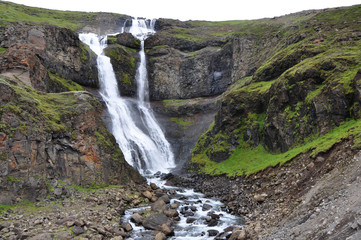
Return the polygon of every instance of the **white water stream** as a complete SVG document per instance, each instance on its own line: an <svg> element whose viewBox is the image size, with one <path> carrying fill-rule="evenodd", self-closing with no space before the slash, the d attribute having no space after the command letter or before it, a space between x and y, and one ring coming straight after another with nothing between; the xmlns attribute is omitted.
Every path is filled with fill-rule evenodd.
<svg viewBox="0 0 361 240"><path fill-rule="evenodd" d="M132 19L132 26L127 29L123 26L122 31L126 30L131 33L141 41L140 60L136 75L137 87L137 100L121 97L119 93L115 74L109 57L105 56L103 51L106 47L107 37L89 33L80 34L79 37L85 43L97 54L97 61L100 84L100 93L106 105L111 117L112 128L111 130L124 155L127 162L137 169L144 175L149 175L159 171L165 173L175 167L173 154L171 148L153 114L149 104L149 95L145 53L144 48L144 41L149 35L155 33L154 28L155 20L149 21L142 19ZM175 231L175 236L170 239L210 239L208 230L216 230L220 233L228 226L240 224L240 218L231 215L222 210L222 204L218 201L204 198L202 194L196 193L191 190L176 189L177 193L171 203L177 201L180 206L178 210L184 212L180 214L180 221L176 224ZM131 239L153 239L152 232L144 229L133 224L134 229L132 233ZM218 214L220 218L216 226L208 227L206 219L210 214ZM129 220L132 213L138 211L142 211L142 207L137 209L130 209L126 211L125 220ZM154 182L159 186L170 189L164 185L164 182L155 178L151 179L148 178L148 181ZM186 223L190 213L196 220L191 223ZM213 207L208 210L202 210L203 204L208 204Z"/></svg>

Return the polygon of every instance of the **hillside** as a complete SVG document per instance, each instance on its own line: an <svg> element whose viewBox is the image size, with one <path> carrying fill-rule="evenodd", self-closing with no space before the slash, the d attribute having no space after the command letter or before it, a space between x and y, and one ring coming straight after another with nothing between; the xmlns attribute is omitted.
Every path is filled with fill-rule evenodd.
<svg viewBox="0 0 361 240"><path fill-rule="evenodd" d="M191 187L210 196L216 196L226 203L229 212L245 217L247 226L239 233L254 239L335 239L360 236L359 187L361 136L361 5L349 7L301 12L270 19L213 22L158 19L155 25L157 32L145 40L150 99L153 109L173 148L178 165L175 171L178 175L169 180L170 184ZM9 204L21 203L25 200L43 200L55 195L52 183L59 181L61 188L68 186L94 187L125 184L126 193L132 194L134 183L139 184L142 190L144 180L139 173L127 164L114 138L106 128L109 120L104 105L86 89L98 96L99 81L95 54L78 39L78 32L110 34L129 26L131 16L107 13L64 12L31 7L0 1L0 192L0 208L7 209ZM128 33L109 37L105 54L111 58L121 95L134 98L136 92L136 68L139 63L140 42Z"/></svg>

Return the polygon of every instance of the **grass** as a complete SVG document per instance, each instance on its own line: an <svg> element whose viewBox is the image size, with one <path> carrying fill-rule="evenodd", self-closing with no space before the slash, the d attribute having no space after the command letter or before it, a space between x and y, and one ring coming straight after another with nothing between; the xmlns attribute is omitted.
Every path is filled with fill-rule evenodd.
<svg viewBox="0 0 361 240"><path fill-rule="evenodd" d="M54 88L60 89L60 91L84 91L84 88L78 84L71 80L60 77L58 74L51 73L49 70L48 72L50 79L50 85L53 85L53 89Z"/></svg>
<svg viewBox="0 0 361 240"><path fill-rule="evenodd" d="M80 12L70 11L49 10L47 9L32 7L16 4L10 2L0 1L0 24L4 26L5 25L10 22L18 21L35 23L44 24L49 24L74 30L78 30L84 26L88 24L97 24L99 21L97 17L99 13ZM117 14L113 14L114 16L121 17L126 15Z"/></svg>
<svg viewBox="0 0 361 240"><path fill-rule="evenodd" d="M361 120L351 120L345 122L338 127L336 127L325 135L312 137L311 139L304 144L295 147L284 153L274 154L269 152L260 145L254 148L250 148L246 146L237 148L229 158L221 163L217 163L209 160L206 154L204 153L197 154L192 157L192 161L196 163L200 166L200 170L208 174L216 175L221 174L227 174L227 176L234 176L243 174L248 175L265 169L268 167L273 167L279 164L283 164L293 159L303 153L310 153L311 156L316 156L318 153L325 152L337 143L338 143L352 135L357 139L361 137Z"/></svg>

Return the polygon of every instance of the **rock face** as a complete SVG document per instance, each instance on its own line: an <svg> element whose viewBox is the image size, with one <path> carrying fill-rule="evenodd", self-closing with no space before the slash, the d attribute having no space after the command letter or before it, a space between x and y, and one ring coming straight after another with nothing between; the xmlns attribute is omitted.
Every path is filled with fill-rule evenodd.
<svg viewBox="0 0 361 240"><path fill-rule="evenodd" d="M32 61L37 57L36 64L40 63L51 72L60 76L74 81L85 86L95 87L99 87L96 64L96 55L84 44L79 40L77 34L70 30L49 25L33 25L26 23L14 23L0 29L0 46L4 48L8 48L12 47L16 44L20 44L28 43L32 46L30 51L33 52ZM13 66L9 61L7 65L2 64L1 70L3 74L7 72L20 71L18 65ZM20 49L30 49L29 45L22 47ZM24 62L23 65L30 65L34 63ZM17 46L18 50L21 47Z"/></svg>
<svg viewBox="0 0 361 240"><path fill-rule="evenodd" d="M15 196L27 198L33 200L46 196L47 190L46 184L49 179L59 179L83 186L115 184L124 183L132 181L142 182L143 180L139 173L127 164L112 135L107 131L104 123L101 118L101 104L87 92L70 92L58 94L40 94L17 79L12 79L2 76L0 82L1 95L0 128L0 156L1 196L5 197L1 202L10 203L14 200Z"/></svg>
<svg viewBox="0 0 361 240"><path fill-rule="evenodd" d="M112 44L107 47L104 51L106 55L110 58L115 73L119 91L122 96L128 96L132 97L136 95L137 89L137 83L135 78L137 69L137 63L139 60L139 56L137 52L139 45L136 45L135 42L137 43L137 39L132 36L122 34L117 36L116 40L108 39ZM137 48L131 48L127 46L132 46ZM125 44L124 46L119 44L121 43ZM127 42L128 40L134 44ZM118 41L119 37L122 40ZM124 35L126 37L120 37Z"/></svg>
<svg viewBox="0 0 361 240"><path fill-rule="evenodd" d="M150 98L154 100L185 98L204 97L218 95L225 91L228 86L232 83L231 75L232 49L229 44L221 48L209 46L194 52L183 52L182 49L193 50L193 45L183 47L170 45L160 45L147 51L148 62ZM146 41L147 48L156 43L150 41L156 41L152 35ZM182 50L175 48L178 47Z"/></svg>

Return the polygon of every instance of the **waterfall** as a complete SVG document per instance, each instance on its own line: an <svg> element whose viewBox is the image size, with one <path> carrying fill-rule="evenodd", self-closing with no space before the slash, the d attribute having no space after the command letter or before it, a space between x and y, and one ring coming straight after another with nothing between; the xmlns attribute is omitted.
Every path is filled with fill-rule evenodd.
<svg viewBox="0 0 361 240"><path fill-rule="evenodd" d="M171 168L175 167L173 154L170 146L152 112L149 102L148 81L146 65L146 58L144 48L144 41L149 35L154 33L154 21L142 19L133 19L129 32L131 33L141 41L140 60L136 75L137 87L137 99L128 99L120 96L114 71L109 57L105 56L103 50L107 47L106 42L106 36L98 36L92 33L83 33L79 35L80 40L87 44L97 55L97 62L100 85L100 93L108 109L111 119L112 128L111 130L127 162L144 174L149 172L153 173L159 171L168 173ZM122 30L127 29L123 26Z"/></svg>

